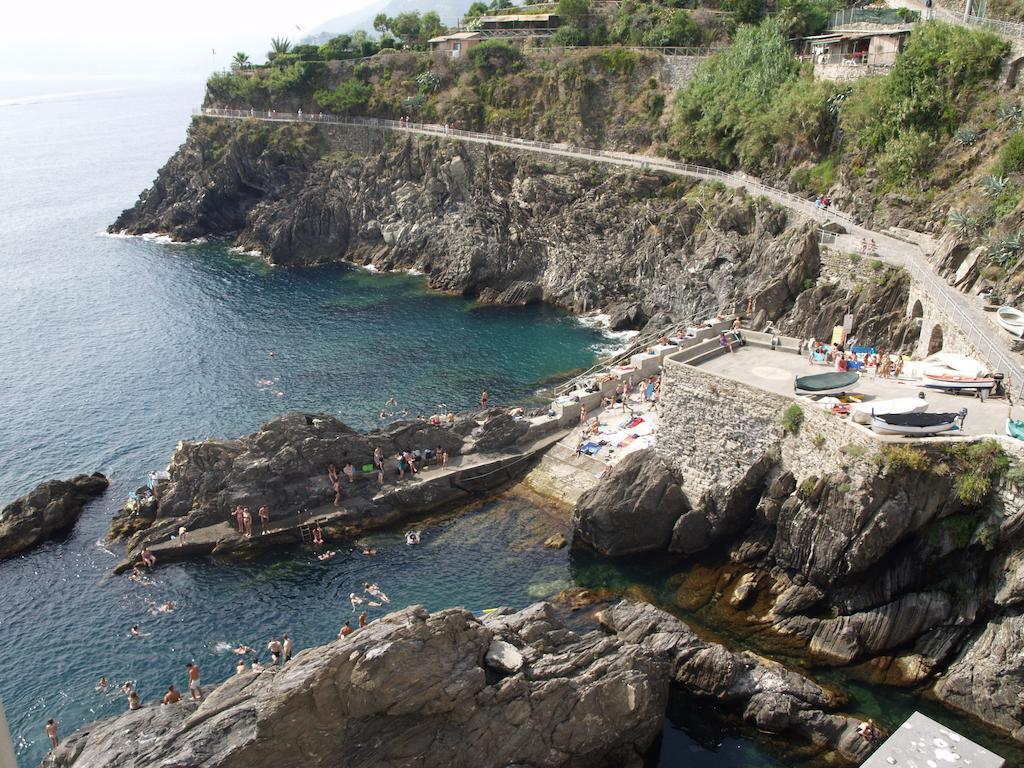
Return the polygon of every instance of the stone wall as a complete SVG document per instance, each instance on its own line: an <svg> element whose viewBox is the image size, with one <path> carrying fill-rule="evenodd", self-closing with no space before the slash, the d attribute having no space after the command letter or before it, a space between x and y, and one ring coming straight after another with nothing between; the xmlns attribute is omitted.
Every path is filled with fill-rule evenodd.
<svg viewBox="0 0 1024 768"><path fill-rule="evenodd" d="M665 56L662 73L662 80L670 86L673 90L677 90L685 86L693 77L699 65L709 57L703 56Z"/></svg>
<svg viewBox="0 0 1024 768"><path fill-rule="evenodd" d="M660 427L656 449L676 471L689 498L694 499L706 491L732 487L765 453L776 453L798 479L821 475L864 460L878 445L877 439L867 430L816 407L803 403L804 421L798 435L783 435L782 413L794 400L695 367L669 360L663 369L661 398L658 404Z"/></svg>
<svg viewBox="0 0 1024 768"><path fill-rule="evenodd" d="M919 316L921 320L921 332L913 354L920 358L927 356L941 337L941 350L966 355L981 361L991 362L984 353L977 348L948 314L936 306L929 296L916 284L911 284L907 312L908 316Z"/></svg>
<svg viewBox="0 0 1024 768"><path fill-rule="evenodd" d="M854 65L843 63L834 63L830 64L814 64L813 77L818 80L828 80L836 82L846 82L856 80L864 77L885 75L891 70L891 66L859 64Z"/></svg>

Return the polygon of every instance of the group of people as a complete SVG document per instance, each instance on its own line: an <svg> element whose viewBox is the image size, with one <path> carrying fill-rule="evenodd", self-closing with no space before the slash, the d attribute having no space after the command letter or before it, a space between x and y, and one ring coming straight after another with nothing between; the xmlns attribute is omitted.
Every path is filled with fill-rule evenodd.
<svg viewBox="0 0 1024 768"><path fill-rule="evenodd" d="M902 355L888 353L884 348L874 352L869 349L854 350L854 338L845 343L824 343L811 338L807 341L808 361L812 364L832 364L837 371L860 371L864 373L872 373L878 378L898 378L903 374L904 360Z"/></svg>
<svg viewBox="0 0 1024 768"><path fill-rule="evenodd" d="M236 521L237 525L237 532L247 538L253 537L253 517L248 506L237 505L232 514ZM264 536L269 533L270 510L268 506L264 504L258 509L258 516L261 526L261 532Z"/></svg>
<svg viewBox="0 0 1024 768"><path fill-rule="evenodd" d="M815 201L815 205L816 209L827 210L831 207L831 198L827 195L822 196L817 196Z"/></svg>

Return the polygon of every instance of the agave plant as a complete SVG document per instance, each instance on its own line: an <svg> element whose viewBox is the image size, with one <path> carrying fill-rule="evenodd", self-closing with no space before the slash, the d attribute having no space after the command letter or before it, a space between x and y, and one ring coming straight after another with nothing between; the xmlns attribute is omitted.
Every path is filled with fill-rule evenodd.
<svg viewBox="0 0 1024 768"><path fill-rule="evenodd" d="M435 92L441 83L441 78L434 72L429 70L414 78L421 93Z"/></svg>
<svg viewBox="0 0 1024 768"><path fill-rule="evenodd" d="M978 131L970 127L963 127L955 134L955 141L960 145L965 147L972 146L975 144L979 137Z"/></svg>
<svg viewBox="0 0 1024 768"><path fill-rule="evenodd" d="M950 223L960 237L965 238L973 237L979 231L979 223L976 216L969 211L958 209L954 209L950 211L948 218Z"/></svg>
<svg viewBox="0 0 1024 768"><path fill-rule="evenodd" d="M1004 104L999 107L996 114L999 119L1005 121L1013 122L1016 127L1021 127L1024 123L1024 109L1020 105L1010 104Z"/></svg>
<svg viewBox="0 0 1024 768"><path fill-rule="evenodd" d="M994 197L1003 193L1008 187L1010 182L1008 178L1003 176L987 175L981 178L980 182L985 195Z"/></svg>
<svg viewBox="0 0 1024 768"><path fill-rule="evenodd" d="M992 244L989 249L989 254L994 262L1004 267L1009 267L1016 263L1024 251L1024 232L1018 231L997 242Z"/></svg>

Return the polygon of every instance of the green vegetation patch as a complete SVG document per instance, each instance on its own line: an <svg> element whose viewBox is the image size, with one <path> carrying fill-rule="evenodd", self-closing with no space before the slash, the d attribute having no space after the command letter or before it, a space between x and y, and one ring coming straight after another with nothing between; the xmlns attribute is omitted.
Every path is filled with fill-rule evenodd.
<svg viewBox="0 0 1024 768"><path fill-rule="evenodd" d="M787 433L794 434L798 433L805 417L803 410L798 404L792 403L782 412L781 421L783 428Z"/></svg>

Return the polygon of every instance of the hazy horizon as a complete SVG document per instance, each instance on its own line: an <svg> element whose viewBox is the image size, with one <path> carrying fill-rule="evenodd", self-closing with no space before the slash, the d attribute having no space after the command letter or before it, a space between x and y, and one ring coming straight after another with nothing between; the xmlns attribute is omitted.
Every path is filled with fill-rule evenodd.
<svg viewBox="0 0 1024 768"><path fill-rule="evenodd" d="M373 0L300 0L280 5L230 1L217 3L181 0L170 10L118 0L106 0L89 6L62 0L46 5L19 3L9 5L0 37L0 78L15 79L70 77L193 77L228 67L236 51L245 51L254 62L263 61L272 37L286 37L295 42L328 19L372 5Z"/></svg>

